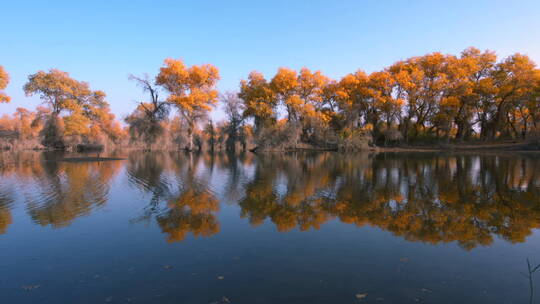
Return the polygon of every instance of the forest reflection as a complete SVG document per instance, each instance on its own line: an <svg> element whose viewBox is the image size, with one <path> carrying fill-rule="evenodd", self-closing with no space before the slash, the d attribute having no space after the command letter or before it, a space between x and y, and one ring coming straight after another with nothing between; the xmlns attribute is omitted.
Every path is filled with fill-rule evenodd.
<svg viewBox="0 0 540 304"><path fill-rule="evenodd" d="M12 207L16 196L25 203L25 208L34 223L44 226L50 225L55 228L68 226L78 217L90 214L93 210L102 206L107 203L111 181L118 172L122 165L120 162L89 162L73 163L58 161L61 155L53 153L22 152L24 153L0 153L0 173L2 177L0 184L0 233L5 233L11 221L10 207Z"/></svg>
<svg viewBox="0 0 540 304"><path fill-rule="evenodd" d="M258 159L255 178L246 185L246 195L239 203L242 209L242 216L249 218L251 224L258 225L268 218L274 223L279 231L286 231L296 228L301 230L316 229L332 218L359 226L369 225L389 231L410 241L419 241L435 244L457 241L462 248L471 249L479 245L490 245L496 235L512 243L521 242L540 224L540 188L539 163L535 158L498 156L442 156L420 154L336 155L312 155L301 159L294 157L278 157Z"/></svg>
<svg viewBox="0 0 540 304"><path fill-rule="evenodd" d="M126 161L68 163L56 161L54 154L28 152L14 154L0 153L0 234L7 233L13 219L10 211L18 200L24 201L26 212L35 223L43 226L64 227L70 225L77 217L87 215L108 202L112 182L120 172L125 172L129 189L142 194L143 206L132 223L151 222L156 223L168 242L182 241L190 234L196 237L215 236L220 230L219 213L224 204L239 206L240 216L254 226L270 221L280 231L319 229L327 221L336 220L361 227L367 225L379 228L410 241L418 241L434 244L456 242L465 249L491 245L496 236L512 243L523 242L540 224L540 161L534 154L512 155L489 155L409 153L350 154L320 153L269 154L257 155L249 153L240 155L168 152L130 153Z"/></svg>
<svg viewBox="0 0 540 304"><path fill-rule="evenodd" d="M200 155L177 153L156 153L130 154L127 169L130 185L150 195L150 200L142 215L133 221L147 221L155 218L162 232L166 234L168 242L172 242L184 240L187 234L191 232L195 236L210 236L219 232L220 227L215 214L219 211L219 201L209 189L209 180L211 176L213 165L211 161L214 157L206 158L204 163L200 163Z"/></svg>

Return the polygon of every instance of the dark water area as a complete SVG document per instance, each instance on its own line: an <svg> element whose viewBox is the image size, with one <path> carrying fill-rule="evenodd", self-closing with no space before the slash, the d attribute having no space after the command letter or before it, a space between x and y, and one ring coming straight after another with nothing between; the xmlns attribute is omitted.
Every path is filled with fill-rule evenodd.
<svg viewBox="0 0 540 304"><path fill-rule="evenodd" d="M34 152L1 152L0 157L0 303L391 303L529 303L529 280L522 274L527 272L526 258L540 262L540 154L469 154L411 153L347 154L329 153L305 154L188 154L176 152L125 152L102 156L125 158L107 161L67 162L61 158L82 156ZM540 303L540 272L534 283Z"/></svg>

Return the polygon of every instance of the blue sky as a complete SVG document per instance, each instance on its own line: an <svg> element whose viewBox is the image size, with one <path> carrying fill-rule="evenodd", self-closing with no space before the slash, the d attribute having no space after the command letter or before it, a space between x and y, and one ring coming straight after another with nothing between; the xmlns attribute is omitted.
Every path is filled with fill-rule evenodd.
<svg viewBox="0 0 540 304"><path fill-rule="evenodd" d="M218 86L220 90L237 90L240 79L245 78L250 71L258 70L270 78L280 66L318 70L335 79L360 68L368 72L381 69L400 59L435 51L456 54L468 46L494 50L501 57L517 52L524 53L540 64L540 1L481 1L316 1L233 1L24 1L4 0L0 5L3 20L0 26L0 62L11 75L11 82L6 91L12 98L12 104L0 104L0 113L12 113L18 106L33 108L41 102L35 97L25 97L21 89L29 74L54 67L69 72L74 78L89 82L92 88L105 91L114 113L121 119L134 109L135 101L145 97L127 77L130 73L155 75L166 57L181 58L188 64L212 63L220 69L221 80Z"/></svg>

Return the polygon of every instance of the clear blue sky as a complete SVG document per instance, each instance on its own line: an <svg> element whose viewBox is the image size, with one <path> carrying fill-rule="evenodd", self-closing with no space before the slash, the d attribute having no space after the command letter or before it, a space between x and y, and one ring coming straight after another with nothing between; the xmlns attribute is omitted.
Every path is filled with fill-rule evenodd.
<svg viewBox="0 0 540 304"><path fill-rule="evenodd" d="M494 50L501 58L517 51L528 55L540 64L540 0L472 1L317 1L233 1L41 1L7 0L1 2L2 20L0 27L0 62L10 74L12 80L6 92L14 99L10 105L0 105L0 113L12 113L17 106L32 108L39 104L39 99L25 97L21 89L29 74L54 67L69 72L75 79L88 81L92 88L105 91L114 113L121 119L130 112L144 95L127 77L130 73L155 75L165 57L182 58L188 64L212 63L220 69L221 79L218 87L222 90L237 90L239 81L255 68L270 78L280 65L295 68L307 67L337 78L361 68L368 72L380 69L398 60L435 51L457 54L468 46Z"/></svg>

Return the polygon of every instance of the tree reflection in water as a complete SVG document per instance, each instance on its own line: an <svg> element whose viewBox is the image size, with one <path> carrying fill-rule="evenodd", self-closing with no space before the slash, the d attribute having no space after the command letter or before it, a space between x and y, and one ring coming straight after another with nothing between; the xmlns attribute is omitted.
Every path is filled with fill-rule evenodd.
<svg viewBox="0 0 540 304"><path fill-rule="evenodd" d="M184 240L188 234L205 237L217 234L221 230L217 217L220 210L220 202L238 206L240 217L247 218L253 227L269 221L280 231L320 229L323 224L333 219L359 226L369 225L383 229L411 241L419 241L433 244L456 242L465 249L491 245L495 235L511 243L523 242L540 223L540 161L531 154L501 154L475 155L469 154L391 153L367 154L308 153L255 155L250 153L237 156L225 154L202 154L171 152L131 152L127 161L72 163L50 161L50 155L37 153L1 154L0 211L0 234L5 233L12 220L10 211L14 200L13 184L22 184L27 213L37 224L61 227L107 203L111 182L124 165L130 187L150 197L134 222L155 221L169 242Z"/></svg>
<svg viewBox="0 0 540 304"><path fill-rule="evenodd" d="M471 249L479 245L490 245L495 234L510 242L523 242L540 223L540 193L539 164L535 158L499 156L478 156L462 155L440 156L429 154L379 154L370 156L364 155L319 155L299 157L281 155L258 159L255 177L246 187L246 196L239 202L242 216L248 217L253 225L258 225L268 218L276 225L279 231L286 231L297 227L301 230L320 227L323 223L333 218L360 226L368 224L389 231L410 241L420 241L435 244L457 241L464 249Z"/></svg>
<svg viewBox="0 0 540 304"><path fill-rule="evenodd" d="M134 221L150 220L154 216L162 232L166 234L168 243L184 240L187 234L191 233L195 236L210 236L219 232L220 226L215 215L219 210L219 202L209 188L209 181L212 172L213 162L208 163L207 155L175 153L146 153L141 155L135 154L130 155L128 166L129 183L143 191L151 194L151 199L142 216Z"/></svg>
<svg viewBox="0 0 540 304"><path fill-rule="evenodd" d="M55 228L68 226L78 217L90 214L94 210L104 205L107 201L111 181L118 172L122 165L120 162L88 162L74 163L58 161L58 154L30 152L26 153L4 153L1 160L2 164L2 178L11 182L9 188L12 192L18 187L25 201L27 212L33 221L42 226L50 225ZM5 216L1 215L0 223L4 221ZM7 212L2 210L0 205L0 214Z"/></svg>

